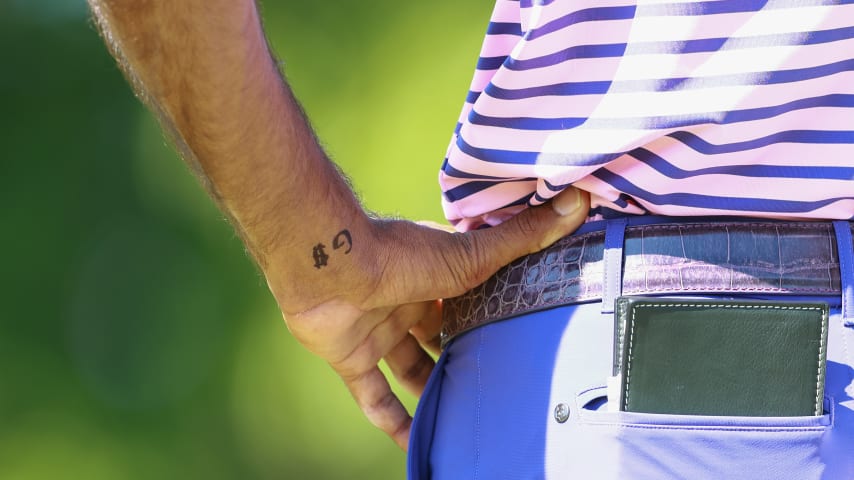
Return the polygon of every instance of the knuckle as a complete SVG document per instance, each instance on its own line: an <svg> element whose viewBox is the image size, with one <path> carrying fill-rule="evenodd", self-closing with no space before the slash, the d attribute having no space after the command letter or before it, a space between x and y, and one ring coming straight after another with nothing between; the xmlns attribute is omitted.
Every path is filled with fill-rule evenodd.
<svg viewBox="0 0 854 480"><path fill-rule="evenodd" d="M533 234L538 232L538 226L536 222L532 211L528 210L522 214L516 216L516 226L519 233L525 237Z"/></svg>
<svg viewBox="0 0 854 480"><path fill-rule="evenodd" d="M358 346L354 350L338 360L333 360L329 362L330 366L345 380L352 380L356 379L372 368L378 363L381 356L379 349L375 342L369 337Z"/></svg>
<svg viewBox="0 0 854 480"><path fill-rule="evenodd" d="M483 243L481 235L460 234L460 248L459 252L462 257L459 263L460 267L454 272L456 277L457 284L465 291L472 289L482 282L488 275L488 258L486 254L487 249Z"/></svg>
<svg viewBox="0 0 854 480"><path fill-rule="evenodd" d="M401 376L401 380L405 382L415 382L429 375L432 370L433 364L432 360L427 355L420 355L417 361L405 369Z"/></svg>
<svg viewBox="0 0 854 480"><path fill-rule="evenodd" d="M369 408L375 411L381 412L390 410L397 403L397 398L392 391L387 391L386 393L376 399L376 401L371 404Z"/></svg>
<svg viewBox="0 0 854 480"><path fill-rule="evenodd" d="M399 402L397 398L391 391L388 391L380 396L375 398L368 402L360 405L367 418L376 426L385 430L390 430L392 427L391 423L394 421L390 418L394 409L395 405Z"/></svg>
<svg viewBox="0 0 854 480"><path fill-rule="evenodd" d="M405 439L408 437L407 433L410 423L409 418L401 418L396 424L389 429L389 433L392 438L401 438Z"/></svg>

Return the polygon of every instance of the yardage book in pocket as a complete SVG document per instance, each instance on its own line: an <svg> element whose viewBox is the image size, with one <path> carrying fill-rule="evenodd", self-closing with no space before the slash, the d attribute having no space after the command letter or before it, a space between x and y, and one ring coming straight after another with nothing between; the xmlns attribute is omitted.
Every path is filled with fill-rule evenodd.
<svg viewBox="0 0 854 480"><path fill-rule="evenodd" d="M690 415L743 416L799 416L822 415L823 407L828 311L827 303L811 302L704 300L621 297L616 300L614 372L620 383L619 411Z"/></svg>

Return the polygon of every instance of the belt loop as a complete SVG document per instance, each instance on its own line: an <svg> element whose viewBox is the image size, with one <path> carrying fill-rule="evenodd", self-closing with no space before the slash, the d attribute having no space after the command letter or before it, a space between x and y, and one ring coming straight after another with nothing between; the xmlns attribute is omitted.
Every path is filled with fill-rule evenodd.
<svg viewBox="0 0 854 480"><path fill-rule="evenodd" d="M628 220L625 216L620 218L606 220L603 260L603 289L601 311L604 315L614 313L614 303L616 298L622 294L623 262L623 251L625 232Z"/></svg>
<svg viewBox="0 0 854 480"><path fill-rule="evenodd" d="M842 293L842 315L844 323L846 327L854 327L854 243L852 239L851 227L849 221L833 221L837 245L839 264L840 282L840 286Z"/></svg>

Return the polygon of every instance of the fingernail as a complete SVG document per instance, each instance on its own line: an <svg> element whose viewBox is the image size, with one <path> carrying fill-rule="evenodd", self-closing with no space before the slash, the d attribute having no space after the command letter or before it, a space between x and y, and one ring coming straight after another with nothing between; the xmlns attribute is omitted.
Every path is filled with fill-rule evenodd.
<svg viewBox="0 0 854 480"><path fill-rule="evenodd" d="M554 211L561 216L566 216L576 211L582 205L582 195L580 190L572 187L570 187L571 193L565 191L553 198L551 203Z"/></svg>

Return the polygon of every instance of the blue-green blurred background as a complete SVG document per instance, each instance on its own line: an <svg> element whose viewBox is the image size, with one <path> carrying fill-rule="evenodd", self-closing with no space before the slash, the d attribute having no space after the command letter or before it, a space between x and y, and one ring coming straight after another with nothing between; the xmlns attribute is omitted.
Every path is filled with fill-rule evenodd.
<svg viewBox="0 0 854 480"><path fill-rule="evenodd" d="M135 100L89 20L84 0L0 0L0 192L2 272L0 319L0 479L150 479L154 478L385 479L404 478L404 454L365 420L333 373L291 339L262 279L229 226L161 136L154 119ZM441 219L436 174L467 89L492 2L441 0L423 2L330 0L326 1L264 0L265 24L292 84L326 147L349 175L369 210L416 219Z"/></svg>

